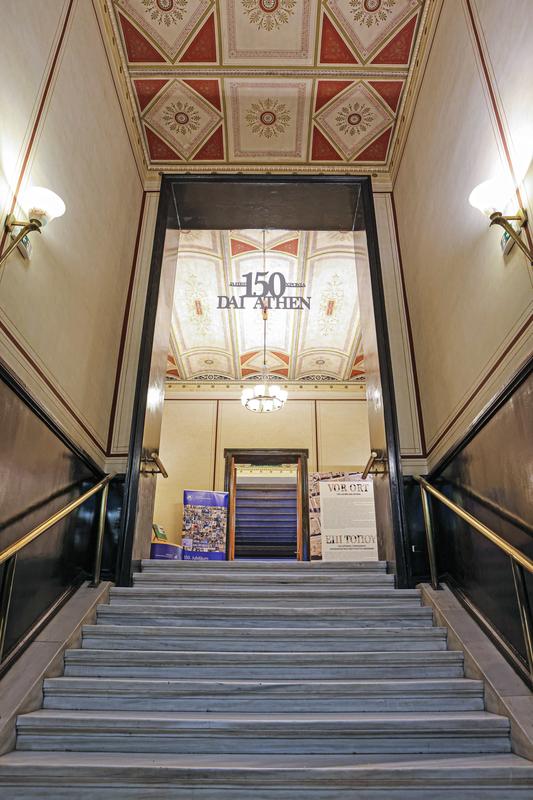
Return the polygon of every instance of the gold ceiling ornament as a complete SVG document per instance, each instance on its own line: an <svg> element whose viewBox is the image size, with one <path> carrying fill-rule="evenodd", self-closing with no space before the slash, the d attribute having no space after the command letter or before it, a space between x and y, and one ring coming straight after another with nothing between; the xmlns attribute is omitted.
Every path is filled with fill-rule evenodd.
<svg viewBox="0 0 533 800"><path fill-rule="evenodd" d="M162 116L162 120L167 127L176 134L180 134L184 136L198 130L201 119L199 111L190 103L178 99L165 107Z"/></svg>
<svg viewBox="0 0 533 800"><path fill-rule="evenodd" d="M339 131L351 135L358 134L367 130L375 120L375 116L370 107L356 101L355 102L344 105L337 114L335 118Z"/></svg>
<svg viewBox="0 0 533 800"><path fill-rule="evenodd" d="M261 311L263 322L263 361L262 374L263 382L254 386L253 388L244 388L241 395L241 403L245 409L258 413L268 413L279 410L283 408L288 397L288 392L275 383L267 385L269 379L268 370L266 359L266 336L268 317L268 302L264 296L261 300ZM265 230L263 230L263 271L266 275L266 257Z"/></svg>
<svg viewBox="0 0 533 800"><path fill-rule="evenodd" d="M267 31L271 31L279 27L283 24L287 24L294 11L293 10L296 4L296 0L241 0L244 12L248 17L249 22L253 24L257 24L258 30L262 29Z"/></svg>
<svg viewBox="0 0 533 800"><path fill-rule="evenodd" d="M286 104L266 97L265 99L252 103L246 114L246 121L249 128L251 128L252 132L268 139L284 133L291 120L291 116Z"/></svg>
<svg viewBox="0 0 533 800"><path fill-rule="evenodd" d="M375 24L376 26L386 21L396 3L396 0L350 0L350 4L355 22L371 27Z"/></svg>
<svg viewBox="0 0 533 800"><path fill-rule="evenodd" d="M144 6L147 14L151 17L151 19L159 24L163 24L168 27L182 20L188 4L188 0L141 0Z"/></svg>

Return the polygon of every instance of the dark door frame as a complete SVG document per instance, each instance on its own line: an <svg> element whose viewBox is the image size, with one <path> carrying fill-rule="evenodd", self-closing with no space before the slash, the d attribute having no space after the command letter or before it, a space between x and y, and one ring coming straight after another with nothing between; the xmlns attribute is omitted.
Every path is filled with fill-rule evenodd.
<svg viewBox="0 0 533 800"><path fill-rule="evenodd" d="M302 516L301 520L302 532L302 560L310 560L309 524L308 471L308 459L309 453L308 449L290 448L224 448L224 454L225 462L224 491L230 492L232 485L232 469L236 459L247 464L249 460L264 463L269 460L272 464L281 463L293 463L301 465L301 490L302 494L300 512ZM231 509L228 511L228 534L229 530ZM229 548L229 535L227 536L227 545ZM230 504L232 498L230 493Z"/></svg>
<svg viewBox="0 0 533 800"><path fill-rule="evenodd" d="M331 199L333 189L337 187L343 206L339 206L339 218L344 221L337 226L331 223L331 202L323 213L327 215L327 227L301 224L298 229L357 229L363 219L366 232L383 401L391 498L393 535L396 555L396 582L399 587L411 586L411 563L405 514L399 439L389 341L371 181L370 176L229 175L177 175L162 176L139 358L129 450L128 470L126 476L122 534L117 566L117 584L123 586L132 585L132 556L135 530L143 433L156 312L166 228L217 228L209 222L209 199L211 191L224 186L233 193L240 191L240 197L249 192L254 199L249 208L241 205L236 209L243 216L250 213L248 227L264 226L274 227L269 221L279 219L284 196L283 186L294 196L294 184L301 186L302 219L307 219L305 212L306 195L321 186ZM203 217L196 226L194 217L180 216L177 198L180 189L184 192L197 189L206 183L206 201L201 209ZM350 203L351 227L346 227L347 209L347 188L352 190ZM220 205L213 204L213 214L220 219ZM311 216L316 219L317 211L315 203ZM236 210L228 206L228 216ZM235 224L227 224L226 228L234 228Z"/></svg>

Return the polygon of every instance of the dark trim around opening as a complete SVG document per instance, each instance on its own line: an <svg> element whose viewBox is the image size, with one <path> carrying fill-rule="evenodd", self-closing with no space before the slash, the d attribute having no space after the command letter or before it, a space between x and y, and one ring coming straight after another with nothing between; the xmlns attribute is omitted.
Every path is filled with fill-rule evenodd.
<svg viewBox="0 0 533 800"><path fill-rule="evenodd" d="M164 175L162 179L145 310L135 394L125 491L125 510L117 568L117 583L122 586L132 585L132 557L138 496L139 476L148 383L166 228L230 229L240 227L287 227L287 217L272 201L278 204L294 194L294 189L299 189L301 221L297 226L291 219L290 229L341 230L362 229L362 220L367 233L369 262L385 415L391 494L393 532L396 554L396 580L399 587L410 586L411 572L405 516L397 418L376 225L370 177L312 176L218 175L197 176ZM247 194L255 188L253 204L230 202L225 209L225 225L220 225L220 207L210 200L223 195L222 189L226 187L228 198L238 192L239 186L246 187ZM178 190L195 190L203 185L204 195L196 193L195 200L201 218L197 224L193 214L180 213ZM333 202L318 205L319 218L328 224L316 224L317 206L315 202L310 213L310 195L323 186ZM339 216L336 222L331 213L336 195ZM216 213L210 218L208 213L210 206ZM280 218L286 222L282 225L277 222ZM277 190L283 185L283 193Z"/></svg>

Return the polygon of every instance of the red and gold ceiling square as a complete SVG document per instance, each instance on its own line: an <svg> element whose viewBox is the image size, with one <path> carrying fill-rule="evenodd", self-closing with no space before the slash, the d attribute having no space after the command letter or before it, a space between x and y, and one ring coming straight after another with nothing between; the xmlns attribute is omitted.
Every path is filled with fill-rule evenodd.
<svg viewBox="0 0 533 800"><path fill-rule="evenodd" d="M150 169L171 171L220 170L279 170L359 172L386 172L404 103L427 3L420 0L161 0L113 0L113 28L123 67L132 92L145 161Z"/></svg>

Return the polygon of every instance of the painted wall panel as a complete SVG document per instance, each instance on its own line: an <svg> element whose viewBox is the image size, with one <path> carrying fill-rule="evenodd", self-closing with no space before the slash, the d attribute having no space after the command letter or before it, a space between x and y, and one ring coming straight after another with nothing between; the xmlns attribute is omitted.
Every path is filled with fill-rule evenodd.
<svg viewBox="0 0 533 800"><path fill-rule="evenodd" d="M112 443L112 453L126 455L128 450L139 354L145 306L145 301L152 255L153 240L159 197L157 192L146 194L144 213L132 290L132 297L124 347L123 366L120 377Z"/></svg>
<svg viewBox="0 0 533 800"><path fill-rule="evenodd" d="M38 112L41 98L47 82L56 44L61 32L64 16L70 0L50 0L39 9L34 3L30 13L21 13L23 4L29 11L29 3L18 0L2 0L2 22L0 26L0 104L1 114L0 137L0 213L2 219L9 209L33 123Z"/></svg>
<svg viewBox="0 0 533 800"><path fill-rule="evenodd" d="M396 240L391 194L374 194L374 199L387 318L400 442L400 447L402 456L423 454L423 447L418 414L415 380L410 349L408 326L402 288L401 268Z"/></svg>
<svg viewBox="0 0 533 800"><path fill-rule="evenodd" d="M533 306L531 276L526 258L515 248L505 260L499 250L500 231L488 229L486 219L467 202L471 189L484 180L507 169L487 90L483 82L464 6L445 3L443 8L394 190L403 261L430 464L435 462L464 434L483 406L507 382L531 348L531 340L520 334ZM494 15L500 16L493 3Z"/></svg>
<svg viewBox="0 0 533 800"><path fill-rule="evenodd" d="M321 470L352 469L365 463L369 453L369 441L366 400L290 399L282 412L268 415L257 415L243 409L238 399L189 399L175 396L166 398L163 414L160 448L160 456L169 474L169 479L157 478L154 521L162 526L173 539L181 532L182 512L182 494L184 489L224 489L224 448L305 448L309 450L309 470L317 470L316 448L317 434L319 446L319 465Z"/></svg>
<svg viewBox="0 0 533 800"><path fill-rule="evenodd" d="M349 471L357 466L364 467L370 454L370 444L367 405L366 401L354 402L330 401L322 400L317 402L317 421L319 464L319 471L345 470Z"/></svg>
<svg viewBox="0 0 533 800"><path fill-rule="evenodd" d="M270 414L255 414L244 409L239 400L222 400L220 404L216 472L216 489L223 489L224 479L224 448L308 448L310 469L316 462L314 403L310 400L293 400L288 402L282 412Z"/></svg>
<svg viewBox="0 0 533 800"><path fill-rule="evenodd" d="M533 26L533 4L528 0L508 0L505 4L505 24L502 30L502 14L497 12L493 0L469 0L479 28L481 43L494 86L496 99L500 105L509 145L510 154L517 179L524 181L522 189L530 218L533 216L533 82L530 78L533 71L533 47L531 37Z"/></svg>
<svg viewBox="0 0 533 800"><path fill-rule="evenodd" d="M181 530L183 507L183 489L211 489L213 478L213 463L215 450L216 411L217 401L171 400L165 402L159 453L169 475L169 479L157 478L155 502L154 521L163 527L172 539Z"/></svg>
<svg viewBox="0 0 533 800"><path fill-rule="evenodd" d="M0 345L0 355L73 439L102 465L104 461L124 311L141 204L142 190L104 49L93 5L89 2L74 2L22 183L46 186L56 191L66 202L66 215L52 223L41 236L33 236L33 261L24 263L18 253L13 254L0 274L0 320L7 332ZM47 8L56 14L55 4L37 4L31 25L36 42L40 40L32 25L42 18L43 31L50 36ZM16 52L20 43L14 36L9 52ZM17 83L10 88L16 102Z"/></svg>

